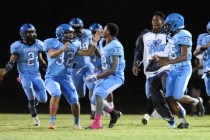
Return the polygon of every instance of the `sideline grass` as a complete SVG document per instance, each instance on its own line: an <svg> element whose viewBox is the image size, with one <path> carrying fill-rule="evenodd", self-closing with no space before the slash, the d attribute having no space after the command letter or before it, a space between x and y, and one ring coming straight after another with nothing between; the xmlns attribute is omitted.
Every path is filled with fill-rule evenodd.
<svg viewBox="0 0 210 140"><path fill-rule="evenodd" d="M186 118L189 123L191 128L183 130L175 129L169 129L166 122L160 118L152 118L147 126L142 125L140 119L144 116L140 115L123 115L117 123L115 127L111 129L108 129L109 117L103 117L102 123L104 128L100 130L73 130L73 118L71 114L57 114L56 130L48 130L47 128L49 121L49 114L40 114L39 117L41 121L41 126L37 127L32 126L32 120L29 114L0 114L0 140L155 140L201 140L205 140L210 138L210 116L198 117L191 117L187 116ZM92 120L89 119L89 115L81 115L81 125L84 127L88 126ZM178 124L180 122L177 120Z"/></svg>

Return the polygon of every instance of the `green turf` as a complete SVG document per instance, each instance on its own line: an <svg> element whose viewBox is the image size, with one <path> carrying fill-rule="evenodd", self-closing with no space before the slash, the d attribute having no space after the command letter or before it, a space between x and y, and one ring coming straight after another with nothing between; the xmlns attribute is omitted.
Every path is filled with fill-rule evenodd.
<svg viewBox="0 0 210 140"><path fill-rule="evenodd" d="M108 129L109 117L103 117L102 123L104 128L100 130L73 130L73 118L71 114L58 114L57 116L56 129L52 130L48 130L47 128L49 121L49 114L40 114L39 117L41 121L41 126L37 127L32 126L32 120L29 114L0 114L0 140L183 140L205 140L210 139L210 116L198 117L193 117L187 116L186 118L190 125L190 129L181 130L179 129L169 129L166 122L160 118L152 118L147 126L143 126L140 120L142 117L142 115L123 115L119 120L114 128ZM81 125L84 127L88 126L92 120L89 119L89 115L81 115Z"/></svg>

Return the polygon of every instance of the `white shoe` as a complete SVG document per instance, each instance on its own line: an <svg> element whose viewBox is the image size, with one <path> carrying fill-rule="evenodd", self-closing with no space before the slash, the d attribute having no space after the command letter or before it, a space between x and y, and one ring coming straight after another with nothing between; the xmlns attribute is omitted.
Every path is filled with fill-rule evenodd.
<svg viewBox="0 0 210 140"><path fill-rule="evenodd" d="M34 123L33 126L40 126L40 119L39 121L38 116L34 117L33 118Z"/></svg>
<svg viewBox="0 0 210 140"><path fill-rule="evenodd" d="M75 124L74 127L74 129L83 129L81 125L79 125Z"/></svg>
<svg viewBox="0 0 210 140"><path fill-rule="evenodd" d="M141 120L143 125L147 125L149 121L150 117L148 114L145 114L143 118Z"/></svg>

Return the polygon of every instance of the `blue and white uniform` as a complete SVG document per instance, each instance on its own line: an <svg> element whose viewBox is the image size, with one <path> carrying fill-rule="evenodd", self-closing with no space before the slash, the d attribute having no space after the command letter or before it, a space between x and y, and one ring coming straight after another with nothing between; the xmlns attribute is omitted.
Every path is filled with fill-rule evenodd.
<svg viewBox="0 0 210 140"><path fill-rule="evenodd" d="M205 84L207 95L210 96L210 77L205 74L207 71L210 71L210 48L209 46L207 50L203 52L203 70L204 76L203 76ZM201 44L199 45L203 46L207 44L209 41L210 43L210 34L205 33L205 34L200 35L199 37L200 37L199 39Z"/></svg>
<svg viewBox="0 0 210 140"><path fill-rule="evenodd" d="M96 85L93 92L93 96L91 98L91 103L95 104L95 95L99 95L100 96L104 99L111 93L116 89L120 87L124 82L125 79L124 76L125 63L124 56L124 49L121 43L116 39L113 40L105 46L103 48L103 43L102 45L103 40L100 41L100 47L101 57L102 71L105 71L109 69L110 67L110 57L113 56L118 56L119 58L119 64L114 74L111 75L105 78L96 81Z"/></svg>
<svg viewBox="0 0 210 140"><path fill-rule="evenodd" d="M49 38L44 41L46 54L47 54L48 66L47 71L45 77L45 84L48 91L51 96L56 97L60 97L62 93L67 100L71 105L76 104L79 102L77 92L72 80L69 72L69 68L72 67L72 60L76 52L78 51L79 47L78 42L74 42L70 43L69 47L62 53L58 56L54 58L50 58L48 54L48 51L52 49L57 50L61 49L64 45L64 44L57 39L55 38Z"/></svg>
<svg viewBox="0 0 210 140"><path fill-rule="evenodd" d="M74 68L71 68L71 73L72 79L77 90L79 97L79 98L84 97L85 97L86 93L86 85L89 90L93 90L94 86L93 82L89 82L89 84L85 79L85 77L94 73L94 70L95 68L91 62L90 57L88 56L83 56L75 55L72 61L76 64ZM75 40L80 41L81 45L80 49L83 50L88 50L88 48L92 39L92 35L90 30L84 29L83 28L83 33L81 37L79 38L75 38Z"/></svg>
<svg viewBox="0 0 210 140"><path fill-rule="evenodd" d="M23 88L26 94L29 101L34 100L35 100L35 96L40 102L46 102L47 100L47 95L45 87L44 82L41 77L39 70L39 66L38 55L39 53L44 51L44 46L43 42L37 39L36 39L35 43L30 46L22 43L21 41L17 41L13 43L10 47L11 54L18 54L17 65L18 72L20 77Z"/></svg>
<svg viewBox="0 0 210 140"><path fill-rule="evenodd" d="M167 36L168 44L166 44L170 46L170 59L175 59L182 56L181 47L181 45L183 45L188 48L186 49L188 50L187 59L184 61L178 63L172 64L171 65L171 70L167 78L166 85L166 97L171 96L175 98L173 99L179 99L183 97L185 90L186 92L187 85L191 76L192 72L192 68L191 64L192 54L191 50L192 48L192 36L190 32L186 30L179 30L181 31L173 36L170 34Z"/></svg>

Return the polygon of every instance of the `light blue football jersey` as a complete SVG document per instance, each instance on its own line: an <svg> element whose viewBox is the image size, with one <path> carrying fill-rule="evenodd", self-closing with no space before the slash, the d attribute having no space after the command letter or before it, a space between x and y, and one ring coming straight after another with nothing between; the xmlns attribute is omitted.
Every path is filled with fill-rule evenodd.
<svg viewBox="0 0 210 140"><path fill-rule="evenodd" d="M37 39L36 40L34 44L30 46L22 43L21 41L17 41L13 43L10 47L10 50L11 54L17 53L19 55L17 61L17 68L19 73L22 74L27 74L38 75L40 74L39 69L38 53L44 51L44 43L41 41Z"/></svg>
<svg viewBox="0 0 210 140"><path fill-rule="evenodd" d="M110 56L119 56L119 64L114 75L115 76L122 78L124 80L125 61L124 56L124 49L121 43L116 39L115 39L113 40L105 46L103 48L103 40L101 40L100 44L99 42L100 47L101 57L101 62L103 71L104 71L110 68Z"/></svg>
<svg viewBox="0 0 210 140"><path fill-rule="evenodd" d="M83 29L83 32L80 38L75 38L75 40L80 41L81 45L79 49L84 50L88 50L88 48L92 39L92 35L90 30L86 29ZM76 68L75 66L76 70L78 68L80 68L84 66L89 64L90 63L91 63L90 57L88 56L83 56L75 55L74 57L74 61L76 64Z"/></svg>
<svg viewBox="0 0 210 140"><path fill-rule="evenodd" d="M174 64L171 65L180 66L184 66L191 65L192 53L191 51L192 47L192 36L190 32L186 30L179 30L181 31L173 36L172 37L170 33L167 37L168 42L167 45L170 45L170 51L169 55L170 59L174 59L181 56L182 55L181 50L181 49L180 45L184 45L187 46L188 51L187 60L185 60L185 61Z"/></svg>
<svg viewBox="0 0 210 140"><path fill-rule="evenodd" d="M208 47L208 48L203 54L203 71L205 72L210 70L210 47ZM202 36L201 40L200 38L201 42L201 46L203 46L207 44L209 41L210 43L210 35L208 34L204 34L206 35Z"/></svg>
<svg viewBox="0 0 210 140"><path fill-rule="evenodd" d="M57 39L55 38L49 38L44 41L44 46L46 53L48 62L48 66L47 70L46 75L45 77L52 76L65 76L69 75L68 69L72 66L72 61L76 52L77 52L79 48L78 45L79 42L75 41L71 43L70 44L66 51L60 54L58 57L52 58L49 57L48 52L51 48L52 49L58 50L64 46L64 44Z"/></svg>
<svg viewBox="0 0 210 140"><path fill-rule="evenodd" d="M203 45L203 41L204 37L208 35L207 33L202 33L204 34L200 34L197 39L197 45L203 46L201 45Z"/></svg>

